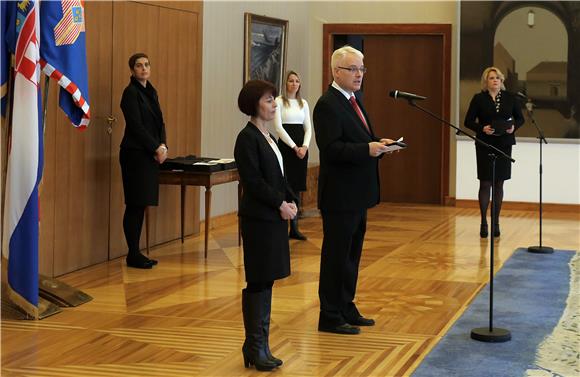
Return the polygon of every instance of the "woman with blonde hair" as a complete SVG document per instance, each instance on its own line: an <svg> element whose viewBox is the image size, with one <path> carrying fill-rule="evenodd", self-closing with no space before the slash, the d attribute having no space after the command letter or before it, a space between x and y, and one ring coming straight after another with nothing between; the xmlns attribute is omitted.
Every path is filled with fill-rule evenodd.
<svg viewBox="0 0 580 377"><path fill-rule="evenodd" d="M289 71L286 76L285 87L282 94L276 98L277 108L274 124L279 137L278 144L283 157L285 171L288 182L293 191L299 196L299 192L306 191L306 182L308 158L308 149L312 132L308 102L300 97L301 82L299 75L294 71ZM290 223L289 238L304 240L308 239L298 230L298 220L296 216ZM300 206L299 202L295 203Z"/></svg>
<svg viewBox="0 0 580 377"><path fill-rule="evenodd" d="M525 121L521 110L521 106L514 95L506 91L504 84L505 76L497 67L488 67L483 71L481 79L481 92L474 95L467 111L464 124L468 128L476 132L476 137L511 156L512 146L516 144L514 133ZM485 239L488 235L488 227L486 215L490 199L490 193L492 185L492 166L488 149L476 143L477 176L480 181L478 197L481 216L480 237ZM500 236L499 218L503 197L503 182L511 178L511 161L499 157L495 162L494 207L495 216L494 221L495 226L493 230L495 238Z"/></svg>

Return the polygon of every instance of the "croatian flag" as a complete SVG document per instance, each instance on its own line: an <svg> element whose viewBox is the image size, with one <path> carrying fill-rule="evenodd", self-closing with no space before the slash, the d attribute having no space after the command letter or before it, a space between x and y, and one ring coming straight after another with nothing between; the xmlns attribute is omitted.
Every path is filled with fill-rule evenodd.
<svg viewBox="0 0 580 377"><path fill-rule="evenodd" d="M84 1L74 0L67 0L63 1L42 1L40 17L41 33L40 61L43 72L48 76L57 81L61 88L59 95L59 105L67 115L72 124L76 127L84 128L89 124L90 118L85 39L85 22Z"/></svg>
<svg viewBox="0 0 580 377"><path fill-rule="evenodd" d="M38 185L41 179L43 164L42 124L40 114L39 84L40 80L39 49L39 7L37 1L7 2L4 16L13 21L8 27L5 37L15 56L15 73L12 120L12 137L9 149L4 220L3 256L8 260L8 277L9 295L16 304L36 318L38 314L38 254L39 212Z"/></svg>

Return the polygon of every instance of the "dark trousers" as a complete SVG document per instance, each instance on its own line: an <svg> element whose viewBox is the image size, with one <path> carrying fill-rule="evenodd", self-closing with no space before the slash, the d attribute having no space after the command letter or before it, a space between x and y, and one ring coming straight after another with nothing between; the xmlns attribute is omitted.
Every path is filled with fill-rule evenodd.
<svg viewBox="0 0 580 377"><path fill-rule="evenodd" d="M337 326L361 316L353 301L355 296L358 276L358 271L366 229L367 209L362 210L341 212L321 211L323 223L323 240L321 256L319 294L321 307L319 325L328 326Z"/></svg>

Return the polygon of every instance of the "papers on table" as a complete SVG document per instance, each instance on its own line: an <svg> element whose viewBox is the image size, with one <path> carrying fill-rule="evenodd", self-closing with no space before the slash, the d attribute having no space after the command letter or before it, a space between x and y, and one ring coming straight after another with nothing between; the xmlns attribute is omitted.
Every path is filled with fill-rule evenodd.
<svg viewBox="0 0 580 377"><path fill-rule="evenodd" d="M229 158L223 158L219 159L206 161L200 161L193 164L194 165L207 166L211 166L221 164L226 164L234 162L236 160Z"/></svg>

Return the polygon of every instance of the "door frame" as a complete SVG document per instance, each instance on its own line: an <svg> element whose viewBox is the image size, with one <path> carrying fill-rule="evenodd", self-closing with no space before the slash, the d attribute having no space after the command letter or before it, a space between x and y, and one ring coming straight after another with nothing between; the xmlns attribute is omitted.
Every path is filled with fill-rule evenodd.
<svg viewBox="0 0 580 377"><path fill-rule="evenodd" d="M347 34L354 35L430 35L441 36L443 40L443 70L442 74L443 80L441 87L442 106L440 113L443 119L450 119L451 56L452 30L451 24L324 24L323 26L322 93L331 83L331 77L330 62L333 51L334 36ZM441 165L440 178L440 204L444 205L449 194L449 172L450 138L449 127L443 124L440 135L441 151L440 161Z"/></svg>

